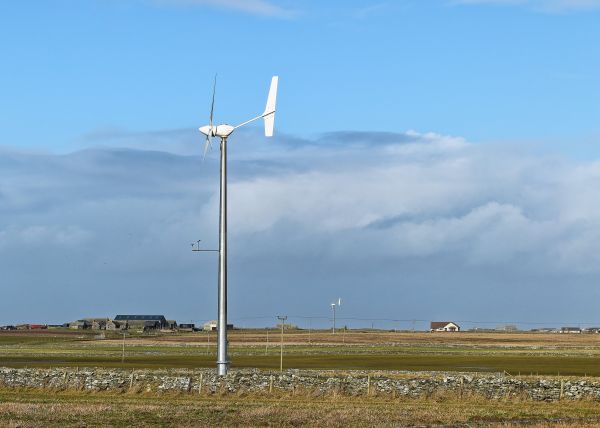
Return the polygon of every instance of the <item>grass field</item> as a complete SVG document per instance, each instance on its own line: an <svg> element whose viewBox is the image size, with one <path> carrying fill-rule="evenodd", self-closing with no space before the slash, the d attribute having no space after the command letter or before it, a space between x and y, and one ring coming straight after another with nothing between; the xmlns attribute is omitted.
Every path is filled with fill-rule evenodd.
<svg viewBox="0 0 600 428"><path fill-rule="evenodd" d="M284 367L289 368L313 369L408 370L464 371L479 372L504 371L514 374L600 376L600 335L565 335L561 334L503 333L404 333L361 331L342 333L295 331L284 334ZM125 338L125 359L123 363L123 339L117 334L100 339L95 333L71 331L49 330L24 332L0 332L0 366L19 367L83 366L142 368L187 367L214 367L216 334L210 333L167 334L149 336L137 335ZM265 330L237 330L230 334L230 351L232 367L251 367L272 369L279 367L279 334L275 331L269 331L269 344Z"/></svg>
<svg viewBox="0 0 600 428"><path fill-rule="evenodd" d="M460 399L442 396L426 399L394 399L387 397L321 397L246 395L211 396L122 394L69 392L56 392L52 394L43 391L29 390L0 390L0 426L17 427L54 427L75 426L98 427L155 426L345 426L353 427L374 426L489 426L493 425L510 426L524 425L533 426L585 427L600 426L600 405L586 401L551 403L516 400L491 401L477 396Z"/></svg>
<svg viewBox="0 0 600 428"><path fill-rule="evenodd" d="M407 426L541 426L578 427L600 426L600 404L585 400L545 403L522 398L492 400L477 396L438 395L426 398L395 398L388 396L353 397L340 395L313 396L309 393L294 395L280 391L273 394L239 393L219 395L55 391L0 389L0 426L16 427L113 426ZM284 335L284 368L352 370L426 370L483 372L502 371L523 375L600 376L600 336L594 335L475 333L443 334L354 331L333 335L329 332L289 331ZM51 330L23 332L0 332L0 366L21 367L45 367L72 366L144 368L195 367L215 367L215 334L199 333L148 335L133 334L125 339L125 359L123 363L123 338L117 334L108 334L103 338L92 332ZM269 330L269 344L265 330L232 331L230 338L232 367L279 368L279 333Z"/></svg>

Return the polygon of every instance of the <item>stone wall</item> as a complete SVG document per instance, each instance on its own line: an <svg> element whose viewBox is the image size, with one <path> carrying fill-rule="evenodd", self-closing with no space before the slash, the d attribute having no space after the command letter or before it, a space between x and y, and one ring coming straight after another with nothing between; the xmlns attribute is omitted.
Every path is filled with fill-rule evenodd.
<svg viewBox="0 0 600 428"><path fill-rule="evenodd" d="M448 373L374 372L361 371L338 373L327 371L309 371L289 370L282 373L253 370L233 370L224 378L217 377L214 370L205 369L191 370L180 369L160 370L129 370L85 368L27 369L0 368L0 386L22 388L72 389L90 391L180 392L209 394L227 392L284 392L308 391L314 395L333 393L349 395L382 394L417 397L444 393L481 395L491 398L520 397L538 400L579 399L585 398L600 400L600 381L587 379L568 379L521 377L517 378L498 374L489 375Z"/></svg>

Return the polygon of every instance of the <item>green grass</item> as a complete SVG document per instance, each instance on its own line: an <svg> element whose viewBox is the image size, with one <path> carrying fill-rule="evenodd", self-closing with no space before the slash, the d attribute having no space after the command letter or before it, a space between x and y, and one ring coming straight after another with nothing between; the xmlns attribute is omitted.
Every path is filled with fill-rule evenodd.
<svg viewBox="0 0 600 428"><path fill-rule="evenodd" d="M335 354L323 355L285 354L283 367L302 369L378 370L453 371L489 372L506 371L512 374L577 375L600 376L600 359L587 357L531 355L419 355L410 354L366 355L349 355ZM82 353L60 354L15 355L0 353L0 366L15 367L87 366L97 367L156 368L178 367L183 368L214 367L215 355L195 355L191 353L180 355L173 352L166 354L151 352L147 355L128 355L122 364L120 354L86 355ZM279 355L262 356L256 355L235 355L231 357L232 368L248 368L275 369L279 367Z"/></svg>
<svg viewBox="0 0 600 428"><path fill-rule="evenodd" d="M479 345L475 342L442 344L437 343L389 344L382 343L368 344L303 344L286 346L284 353L284 367L302 369L378 370L505 372L513 374L567 375L580 376L600 376L600 346L582 346L566 348L532 346L508 347L491 345L488 339L485 345ZM68 366L144 368L189 368L214 367L216 359L214 341L208 347L202 343L170 342L155 342L144 344L132 339L126 340L126 361L121 364L122 350L119 342L112 341L94 340L94 334L67 331L53 334L0 335L0 366L17 367L45 367ZM275 369L279 367L279 347L272 343L265 354L265 346L236 344L229 349L233 368L247 368ZM119 334L113 334L112 338L118 338Z"/></svg>

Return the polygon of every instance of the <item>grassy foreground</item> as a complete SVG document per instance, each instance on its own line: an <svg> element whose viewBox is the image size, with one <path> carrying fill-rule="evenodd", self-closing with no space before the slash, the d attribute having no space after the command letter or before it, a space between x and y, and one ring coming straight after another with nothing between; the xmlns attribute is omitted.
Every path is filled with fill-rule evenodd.
<svg viewBox="0 0 600 428"><path fill-rule="evenodd" d="M499 372L505 371L514 375L543 375L600 376L600 335L588 335L473 333L445 334L376 332L355 331L333 335L329 332L315 332L297 331L286 333L284 341L284 367L303 369L376 370ZM214 367L216 356L214 333L167 334L147 336L141 335L128 336L125 340L125 353L123 361L123 339L117 334L110 334L100 337L97 333L66 331L0 332L0 366L15 367L49 367L72 366L139 368L161 368L178 367L185 368ZM231 333L230 355L233 368L254 368L275 369L279 367L279 337L277 331L252 330L239 330Z"/></svg>
<svg viewBox="0 0 600 428"><path fill-rule="evenodd" d="M57 392L48 395L48 391L0 389L0 426L17 427L55 427L76 426L99 427L148 426L173 426L180 427L203 426L427 426L435 425L488 426L494 425L511 426L521 425L538 426L586 427L600 426L600 407L598 403L585 401L549 403L518 400L491 401L480 397L468 397L461 399L441 396L425 399L332 396L320 397L281 395L226 395L220 396L117 394L109 393Z"/></svg>

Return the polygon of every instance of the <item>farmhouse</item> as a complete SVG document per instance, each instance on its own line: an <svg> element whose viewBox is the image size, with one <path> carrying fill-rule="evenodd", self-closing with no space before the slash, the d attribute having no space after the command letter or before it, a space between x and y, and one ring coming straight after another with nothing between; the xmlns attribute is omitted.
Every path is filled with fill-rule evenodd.
<svg viewBox="0 0 600 428"><path fill-rule="evenodd" d="M453 322L431 322L430 325L430 331L433 332L455 332L460 331L460 326L457 324Z"/></svg>
<svg viewBox="0 0 600 428"><path fill-rule="evenodd" d="M162 315L117 315L113 320L128 326L125 328L152 329L162 329L167 327L167 322L166 318Z"/></svg>

